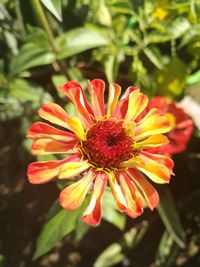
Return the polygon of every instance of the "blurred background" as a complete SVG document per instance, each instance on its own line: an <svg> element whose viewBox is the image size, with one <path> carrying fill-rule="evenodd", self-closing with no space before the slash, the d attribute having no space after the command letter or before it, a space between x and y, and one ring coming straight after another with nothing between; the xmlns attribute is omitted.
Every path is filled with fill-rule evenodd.
<svg viewBox="0 0 200 267"><path fill-rule="evenodd" d="M110 266L159 267L175 266L192 267L200 266L200 139L200 0L195 0L57 0L0 0L0 168L0 267L106 267ZM78 81L85 87L88 79L103 78L107 84L114 81L120 84L124 91L129 84L138 87L151 98L157 95L167 97L182 106L192 119L194 124L193 134L184 152L174 155L176 176L172 180L167 190L162 192L163 188L157 187L161 195L161 202L159 208L153 212L146 210L142 216L133 220L118 212L107 191L103 202L104 216L100 226L92 228L80 222L80 213L68 212L61 209L56 201L62 184L50 183L43 185L32 185L28 183L26 175L27 164L35 160L44 160L42 156L35 158L30 153L31 141L26 139L26 133L29 126L38 119L36 111L43 103L55 102L65 108L69 113L73 114L74 108L55 88L70 79ZM47 159L56 158L52 156Z"/></svg>

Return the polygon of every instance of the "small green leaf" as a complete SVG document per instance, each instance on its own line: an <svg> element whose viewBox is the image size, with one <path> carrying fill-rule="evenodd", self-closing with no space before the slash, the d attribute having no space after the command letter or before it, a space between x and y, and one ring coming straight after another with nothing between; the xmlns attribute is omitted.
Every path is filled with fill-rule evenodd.
<svg viewBox="0 0 200 267"><path fill-rule="evenodd" d="M182 17L178 17L178 18L174 20L169 28L169 32L172 38L172 39L176 39L182 36L189 30L191 26L188 20L187 19Z"/></svg>
<svg viewBox="0 0 200 267"><path fill-rule="evenodd" d="M62 20L62 5L61 0L40 0L45 7L61 22Z"/></svg>
<svg viewBox="0 0 200 267"><path fill-rule="evenodd" d="M188 85L192 85L196 83L200 82L200 70L199 70L194 73L189 75L186 80L186 84Z"/></svg>
<svg viewBox="0 0 200 267"><path fill-rule="evenodd" d="M117 75L118 70L119 66L119 62L118 62L116 57L113 55L107 55L107 56L104 61L104 65L105 71L107 78L110 83L114 82Z"/></svg>
<svg viewBox="0 0 200 267"><path fill-rule="evenodd" d="M107 267L112 266L120 262L125 258L125 254L122 253L122 249L121 245L117 243L114 243L111 245L106 249L102 252L95 262L94 267Z"/></svg>
<svg viewBox="0 0 200 267"><path fill-rule="evenodd" d="M92 48L108 45L108 40L99 32L91 29L81 28L77 28L62 34L56 38L56 42L60 52L59 53L58 58L61 59L74 55Z"/></svg>
<svg viewBox="0 0 200 267"><path fill-rule="evenodd" d="M87 224L81 221L79 221L76 227L75 232L75 239L78 241L80 241L84 236L91 228L92 227Z"/></svg>
<svg viewBox="0 0 200 267"><path fill-rule="evenodd" d="M119 241L112 244L105 249L99 256L96 260L94 264L94 267L107 267L112 266L122 261L126 256L123 251L132 251L137 245L139 243L146 232L148 225L147 221L143 221L140 225L136 225L138 226L132 228L124 234L123 235L121 239Z"/></svg>
<svg viewBox="0 0 200 267"><path fill-rule="evenodd" d="M154 47L150 47L146 48L143 50L145 54L152 63L159 69L163 69L164 66L162 62L162 57L160 51L159 52L158 48Z"/></svg>
<svg viewBox="0 0 200 267"><path fill-rule="evenodd" d="M47 216L47 218L42 230L37 241L36 250L33 257L34 260L38 258L44 254L45 253L52 249L56 242L57 242L66 235L70 233L70 232L74 230L85 207L87 201L85 201L81 208L78 209L73 211L68 211L64 209L59 205L58 201L54 202L54 203Z"/></svg>
<svg viewBox="0 0 200 267"><path fill-rule="evenodd" d="M175 258L177 255L180 249L172 237L167 230L166 230L163 235L159 244L159 246L156 254L155 265L157 267L169 267L173 265Z"/></svg>
<svg viewBox="0 0 200 267"><path fill-rule="evenodd" d="M169 189L165 187L166 188L160 188L159 192L160 198L160 202L158 206L158 211L161 218L166 227L170 234L178 245L182 248L185 248L185 233L180 221L179 215L174 202L173 198Z"/></svg>

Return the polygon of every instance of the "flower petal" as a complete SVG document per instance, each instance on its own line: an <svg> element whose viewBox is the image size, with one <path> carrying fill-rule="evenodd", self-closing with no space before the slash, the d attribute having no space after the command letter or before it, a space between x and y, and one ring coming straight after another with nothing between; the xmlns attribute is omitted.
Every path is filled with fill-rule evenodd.
<svg viewBox="0 0 200 267"><path fill-rule="evenodd" d="M75 140L67 142L63 143L65 142L56 141L51 139L37 139L32 145L32 153L35 155L47 155L51 154L70 153L77 153L77 148L75 147L77 143L77 140Z"/></svg>
<svg viewBox="0 0 200 267"><path fill-rule="evenodd" d="M114 117L118 119L124 119L126 115L128 109L128 105L130 96L131 93L135 91L139 91L140 90L132 86L131 86L129 87L128 87L118 103L114 113Z"/></svg>
<svg viewBox="0 0 200 267"><path fill-rule="evenodd" d="M112 84L110 84L109 89L108 101L107 106L107 112L106 112L108 117L112 117L112 116L115 111L116 106L118 101L119 96L121 92L121 88L118 84L114 83Z"/></svg>
<svg viewBox="0 0 200 267"><path fill-rule="evenodd" d="M127 205L127 209L126 212L130 217L134 218L142 214L144 205L144 202L139 192L138 193L135 187L131 182L127 174L123 171L118 171L116 174L116 176L119 182L126 200Z"/></svg>
<svg viewBox="0 0 200 267"><path fill-rule="evenodd" d="M34 162L30 164L29 163L28 169L28 173L27 171L29 182L33 184L40 184L49 182L49 181L58 176L59 172L60 169L62 165L68 162L75 162L80 160L82 155L80 154L75 154L63 160L53 161Z"/></svg>
<svg viewBox="0 0 200 267"><path fill-rule="evenodd" d="M167 137L161 134L156 134L158 135L153 135L144 140L140 142L135 143L134 145L134 149L137 150L137 149L139 150L143 149L152 148L164 145L165 144L169 143L169 141Z"/></svg>
<svg viewBox="0 0 200 267"><path fill-rule="evenodd" d="M80 118L82 121L85 127L88 128L91 126L92 122L92 116L94 116L94 115L91 108L88 103L83 89L79 83L72 81L70 82L68 82L62 86L59 87L59 90L63 92L69 99L74 105Z"/></svg>
<svg viewBox="0 0 200 267"><path fill-rule="evenodd" d="M95 177L91 171L89 171L82 179L72 184L61 191L59 198L60 205L64 208L68 210L74 210L80 207L83 202L88 191L92 185L92 183Z"/></svg>
<svg viewBox="0 0 200 267"><path fill-rule="evenodd" d="M168 132L170 129L170 124L168 119L164 116L162 114L158 109L154 108L155 109L151 109L143 119L138 123L137 124L134 130L135 138L136 141L138 141L148 136L157 134L164 133Z"/></svg>
<svg viewBox="0 0 200 267"><path fill-rule="evenodd" d="M53 103L49 103L44 105L38 110L38 115L42 118L50 122L63 127L69 129L69 127L67 123L66 124L66 120L70 118L70 116L58 105Z"/></svg>
<svg viewBox="0 0 200 267"><path fill-rule="evenodd" d="M73 134L69 132L61 130L42 122L35 122L29 129L27 135L28 138L31 138L36 140L39 139L52 139L57 141L68 142L74 141L77 142L77 137Z"/></svg>
<svg viewBox="0 0 200 267"><path fill-rule="evenodd" d="M68 118L67 122L71 129L79 139L83 141L86 138L84 129L82 123L79 118L75 117L73 117L69 119Z"/></svg>
<svg viewBox="0 0 200 267"><path fill-rule="evenodd" d="M105 84L103 80L99 79L94 79L96 80L88 81L88 88L91 98L91 103L94 114L97 118L99 116L103 116L105 115L104 102L104 98Z"/></svg>
<svg viewBox="0 0 200 267"><path fill-rule="evenodd" d="M58 177L60 179L66 179L74 177L78 175L86 170L90 167L90 164L85 160L86 161L72 162L68 162L62 166L59 172Z"/></svg>
<svg viewBox="0 0 200 267"><path fill-rule="evenodd" d="M126 211L127 207L126 201L124 196L119 185L115 176L114 172L111 172L107 173L108 175L109 182L111 189L113 195L116 202L117 206L119 209L119 210L123 212Z"/></svg>
<svg viewBox="0 0 200 267"><path fill-rule="evenodd" d="M131 93L130 93L128 101L128 106L127 111L125 116L125 120L127 121L131 121L136 119L139 114L144 110L148 103L148 99L147 96L141 93L137 90L135 90Z"/></svg>
<svg viewBox="0 0 200 267"><path fill-rule="evenodd" d="M170 177L172 173L173 163L173 161L169 158L165 156L161 155L156 155L146 152L142 151L144 152L140 152L139 156L143 161L145 163L140 165L142 166L137 166L137 168L150 178L153 181L160 184L165 183L169 183Z"/></svg>
<svg viewBox="0 0 200 267"><path fill-rule="evenodd" d="M96 175L95 181L92 194L89 205L88 206L83 215L82 220L86 223L92 225L96 225L100 222L102 215L102 197L106 188L108 178L105 172L97 172Z"/></svg>
<svg viewBox="0 0 200 267"><path fill-rule="evenodd" d="M140 172L135 169L129 169L125 171L127 172L129 176L135 183L140 190L140 191L145 199L148 206L151 210L152 210L157 207L157 206L159 202L159 196L157 192L153 186L148 182Z"/></svg>

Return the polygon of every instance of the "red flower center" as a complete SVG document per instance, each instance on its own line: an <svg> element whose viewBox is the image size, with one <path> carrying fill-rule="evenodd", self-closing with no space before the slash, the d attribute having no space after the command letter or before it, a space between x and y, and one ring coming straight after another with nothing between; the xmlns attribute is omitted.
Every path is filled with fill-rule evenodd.
<svg viewBox="0 0 200 267"><path fill-rule="evenodd" d="M126 134L125 130L122 125L122 122L118 122L114 120L108 120L104 121L99 121L93 126L88 130L86 138L87 140L83 142L82 148L84 153L87 155L91 163L98 167L107 168L117 168L121 162L125 161L131 158L133 153L132 149L133 139Z"/></svg>

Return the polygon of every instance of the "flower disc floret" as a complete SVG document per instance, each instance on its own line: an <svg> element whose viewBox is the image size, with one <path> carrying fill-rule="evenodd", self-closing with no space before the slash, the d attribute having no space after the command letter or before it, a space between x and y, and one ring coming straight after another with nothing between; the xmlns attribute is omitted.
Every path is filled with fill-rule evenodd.
<svg viewBox="0 0 200 267"><path fill-rule="evenodd" d="M82 149L83 151L89 159L92 164L99 168L117 168L121 162L125 161L133 157L132 155L133 151L132 147L133 143L133 138L127 135L124 126L123 128L123 123L115 120L102 120L93 125L88 131L86 137L86 141L83 142Z"/></svg>

